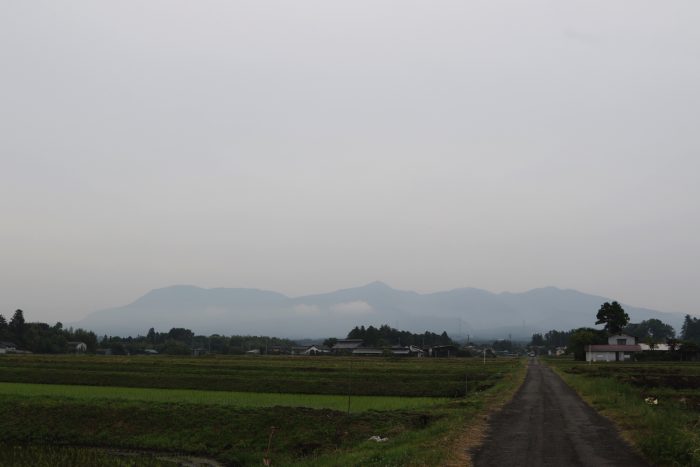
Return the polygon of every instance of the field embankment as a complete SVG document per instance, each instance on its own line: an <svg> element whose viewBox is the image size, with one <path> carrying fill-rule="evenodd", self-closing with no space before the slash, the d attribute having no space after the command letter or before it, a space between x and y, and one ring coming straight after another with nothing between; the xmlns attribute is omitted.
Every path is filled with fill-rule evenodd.
<svg viewBox="0 0 700 467"><path fill-rule="evenodd" d="M603 363L589 364L560 359L546 359L547 363L595 409L616 423L624 436L634 445L655 465L700 465L700 364L675 362L613 363Z"/></svg>
<svg viewBox="0 0 700 467"><path fill-rule="evenodd" d="M259 465L267 455L274 465L438 465L447 464L464 429L495 394L514 384L514 376L523 365L518 359L494 359L485 364L477 359L407 359L211 357L213 358L24 356L0 359L0 411L0 443L15 446L62 446L146 450L212 457L227 465ZM376 442L368 439L377 435L386 441ZM465 376L470 387L465 399Z"/></svg>

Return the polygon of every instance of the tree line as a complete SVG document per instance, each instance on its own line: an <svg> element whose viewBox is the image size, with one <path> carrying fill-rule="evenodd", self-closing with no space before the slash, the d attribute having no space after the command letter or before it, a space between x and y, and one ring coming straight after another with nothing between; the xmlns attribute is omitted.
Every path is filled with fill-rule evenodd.
<svg viewBox="0 0 700 467"><path fill-rule="evenodd" d="M261 353L270 353L277 348L290 348L296 345L295 341L282 338L263 336L243 336L239 335L227 336L216 334L207 336L203 335L196 335L192 330L184 328L172 328L167 332L157 332L154 328L150 328L145 336L130 337L104 336L101 343L102 347L109 350L111 354L117 355L146 353L146 350L154 350L160 353L171 355L190 355L196 350L205 353L211 353L233 355L243 354L251 350L257 350Z"/></svg>
<svg viewBox="0 0 700 467"><path fill-rule="evenodd" d="M445 332L438 334L432 332L416 333L412 333L408 331L400 331L385 324L376 328L371 325L365 328L365 326L355 327L348 333L347 339L362 339L365 346L375 347L406 346L413 345L418 347L440 345L457 345Z"/></svg>
<svg viewBox="0 0 700 467"><path fill-rule="evenodd" d="M677 339L675 330L672 326L657 319L644 320L638 323L629 323L630 318L617 302L607 303L602 304L596 316L596 324L604 324L604 330L585 327L565 331L551 330L546 333L536 333L532 335L530 345L545 350L552 350L563 347L578 360L585 360L585 345L607 344L609 335L623 333L637 338L638 342L648 344L651 348L661 343L669 345L670 353L666 358L682 358L684 354L697 352L700 341L700 319L686 315L681 331L680 339Z"/></svg>
<svg viewBox="0 0 700 467"><path fill-rule="evenodd" d="M12 343L17 349L30 351L34 353L50 354L69 353L72 349L68 342L81 342L86 344L86 353L95 353L99 351L119 355L146 353L146 350L154 350L159 353L174 355L191 355L194 349L200 349L206 352L225 354L242 354L249 350L257 349L263 353L273 347L290 347L297 344L292 340L263 336L224 336L216 334L209 336L195 335L193 331L183 328L173 328L166 332L156 332L153 327L143 336L132 337L104 336L99 338L94 332L82 329L64 328L60 321L53 325L41 322L26 322L23 310L17 309L9 321L0 313L0 341Z"/></svg>
<svg viewBox="0 0 700 467"><path fill-rule="evenodd" d="M8 341L14 344L18 349L47 354L66 353L72 350L68 342L83 342L87 345L86 353L94 353L101 352L116 355L132 355L153 352L171 355L189 355L195 352L235 355L255 350L262 354L280 352L287 352L298 343L289 339L265 336L236 335L230 336L215 334L207 336L197 335L190 329L178 327L165 332L158 332L152 327L143 335L125 337L104 335L100 339L94 332L81 329L64 329L62 323L58 322L54 326L41 322L25 322L23 310L17 310L9 321L0 313L0 341ZM389 347L395 345L409 346L458 345L444 332L440 334L427 331L423 334L397 330L385 324L377 328L370 326L355 327L347 335L347 339L362 339L365 346L380 347ZM337 338L329 338L323 343L331 348Z"/></svg>
<svg viewBox="0 0 700 467"><path fill-rule="evenodd" d="M7 341L12 343L18 348L37 353L66 353L70 350L69 342L82 342L86 344L88 352L95 352L97 348L97 336L93 332L82 329L64 329L62 323L58 321L54 326L41 322L26 322L23 311L18 308L8 322L4 316L0 314L0 341Z"/></svg>

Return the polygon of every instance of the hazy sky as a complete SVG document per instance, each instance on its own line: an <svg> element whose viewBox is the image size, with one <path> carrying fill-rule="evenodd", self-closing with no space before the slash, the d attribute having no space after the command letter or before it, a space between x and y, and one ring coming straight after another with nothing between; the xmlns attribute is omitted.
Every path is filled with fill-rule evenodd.
<svg viewBox="0 0 700 467"><path fill-rule="evenodd" d="M175 284L272 289L294 295L326 291L382 280L397 288L430 291L469 286L501 292L553 285L612 297L631 304L700 314L700 3L695 0L479 1L305 1L8 1L0 3L0 312L6 316L21 307L29 320L70 321L94 310L128 303L150 289Z"/></svg>

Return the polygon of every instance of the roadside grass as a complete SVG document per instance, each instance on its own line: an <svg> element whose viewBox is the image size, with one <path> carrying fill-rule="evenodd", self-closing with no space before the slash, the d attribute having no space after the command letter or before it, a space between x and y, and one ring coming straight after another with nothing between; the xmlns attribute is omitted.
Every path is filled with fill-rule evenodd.
<svg viewBox="0 0 700 467"><path fill-rule="evenodd" d="M688 405L687 397L700 397L700 388L693 390L676 390L664 386L650 387L634 385L628 381L639 381L631 375L653 373L658 369L645 363L604 364L588 365L582 362L548 359L547 363L593 407L616 423L625 438L638 448L654 465L673 466L700 466L700 411L694 404ZM690 375L695 374L700 365L682 364L672 369L682 375L684 367ZM645 402L647 396L658 400L658 406ZM673 367L673 363L665 362L664 368Z"/></svg>
<svg viewBox="0 0 700 467"><path fill-rule="evenodd" d="M524 380L526 372L525 360L512 361L510 371L503 373L501 379L491 388L485 391L476 391L465 398L452 400L446 404L435 406L430 413L435 419L418 430L408 430L398 434L384 443L365 441L348 452L327 454L292 464L293 467L312 466L316 467L337 466L457 466L470 467L472 463L471 454L483 441L488 423L488 414L498 409L511 399Z"/></svg>
<svg viewBox="0 0 700 467"><path fill-rule="evenodd" d="M0 383L0 395L12 395L26 397L42 396L63 399L93 400L97 402L101 400L116 400L217 405L224 405L245 408L284 406L348 411L348 399L350 399L349 409L352 413L370 410L393 410L422 408L447 402L447 398L383 396L343 395L268 393L211 391L182 389L164 389L43 384L21 383Z"/></svg>
<svg viewBox="0 0 700 467"><path fill-rule="evenodd" d="M144 450L177 453L214 458L228 465L259 465L266 454L271 430L275 427L269 455L275 465L310 466L388 466L451 465L455 460L468 462L467 446L479 437L467 428L483 422L483 415L497 398L513 391L524 367L522 359L490 359L486 365L475 359L430 359L424 362L396 361L389 359L318 359L289 362L290 359L242 359L211 359L227 373L243 365L267 382L275 376L289 377L288 391L298 388L292 377L299 373L305 388L313 388L318 380L332 373L335 395L266 394L248 393L236 394L237 401L230 403L230 395L221 391L166 390L146 388L0 384L0 442L10 445L62 446ZM194 380L187 378L178 380L178 369L189 375L215 372L207 359L162 359L163 369L152 360L141 366L147 357L134 361L116 360L130 371L120 372L120 381L129 382L125 374L157 370L148 377L157 382L163 374L173 383L187 387ZM30 377L41 379L43 371L54 363L73 373L77 361L65 359L38 358L19 361ZM78 357L80 381L109 373L109 359ZM374 392L406 395L415 397L367 397L355 392L366 392L369 388ZM424 393L445 394L445 385L460 398L423 397ZM351 414L346 413L348 377L351 382ZM425 373L432 377L431 384L411 384L412 378L424 382ZM13 374L10 361L1 359L3 371ZM298 406L305 396L316 408ZM468 397L464 397L464 375L469 381ZM368 441L374 435L389 439L384 442ZM109 391L115 390L123 397L111 397ZM380 385L371 379L380 374ZM335 410L317 404L340 408Z"/></svg>

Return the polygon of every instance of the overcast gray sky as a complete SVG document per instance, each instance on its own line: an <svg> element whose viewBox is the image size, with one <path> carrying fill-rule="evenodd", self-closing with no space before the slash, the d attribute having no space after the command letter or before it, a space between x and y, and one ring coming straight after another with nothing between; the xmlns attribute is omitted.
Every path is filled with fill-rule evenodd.
<svg viewBox="0 0 700 467"><path fill-rule="evenodd" d="M0 312L6 316L21 307L29 320L70 321L97 309L126 304L152 288L176 284L274 289L295 296L382 280L397 288L430 291L469 286L501 292L551 285L609 296L631 304L697 314L700 271L700 4L696 1L519 1L325 1L5 1L0 6Z"/></svg>

